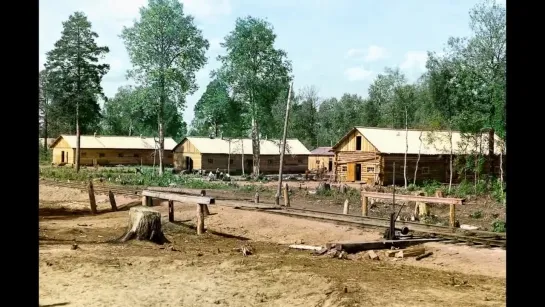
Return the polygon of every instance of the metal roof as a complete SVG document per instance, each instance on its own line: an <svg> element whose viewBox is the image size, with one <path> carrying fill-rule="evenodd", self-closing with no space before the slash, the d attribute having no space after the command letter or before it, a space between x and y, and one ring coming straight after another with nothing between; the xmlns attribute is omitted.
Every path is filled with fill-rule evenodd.
<svg viewBox="0 0 545 307"><path fill-rule="evenodd" d="M126 136L118 136L80 135L80 148L91 149L152 149L156 148L156 143L154 137ZM67 142L71 148L76 148L76 135L61 135L51 146L55 145L61 138ZM164 150L171 150L176 146L176 142L171 137L164 137Z"/></svg>
<svg viewBox="0 0 545 307"><path fill-rule="evenodd" d="M407 131L408 154L413 154L434 155L449 154L450 150L449 131L415 130L411 129ZM379 152L389 154L404 154L406 150L406 131L401 129L355 127L355 129L365 137ZM452 145L454 154L469 154L473 152L481 152L488 155L488 133L484 133L476 138L471 137L471 134L465 134L458 131L452 131ZM503 141L495 134L495 154L501 154L499 143ZM418 139L422 136L422 142ZM475 143L475 138L477 141L477 147Z"/></svg>
<svg viewBox="0 0 545 307"><path fill-rule="evenodd" d="M200 153L209 154L243 154L253 154L252 143L252 139L231 139L229 147L229 140L227 139L203 137L187 137L186 139L194 145ZM260 139L260 155L279 155L281 150L281 141L277 140L269 140ZM309 155L310 153L306 147L297 139L286 139L286 154L297 155Z"/></svg>
<svg viewBox="0 0 545 307"><path fill-rule="evenodd" d="M318 147L316 148L310 152L310 155L317 156L334 156L334 152L331 151L332 147Z"/></svg>

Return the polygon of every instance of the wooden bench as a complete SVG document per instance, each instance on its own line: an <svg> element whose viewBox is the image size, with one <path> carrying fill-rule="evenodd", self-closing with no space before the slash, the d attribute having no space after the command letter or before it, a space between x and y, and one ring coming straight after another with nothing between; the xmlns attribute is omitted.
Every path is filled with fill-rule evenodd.
<svg viewBox="0 0 545 307"><path fill-rule="evenodd" d="M450 205L450 217L449 221L451 227L455 227L456 216L455 215L455 205L464 205L465 199L459 198L432 197L427 196L405 195L400 194L396 194L394 199L401 201L408 201L428 203L442 204L446 204ZM371 192L361 191L362 211L363 216L368 216L368 198L384 199L389 200L393 200L393 194L389 193Z"/></svg>
<svg viewBox="0 0 545 307"><path fill-rule="evenodd" d="M178 193L144 190L142 193L142 206L153 206L153 198L164 200L168 200L169 212L169 221L172 222L174 221L174 209L173 202L176 201L186 203L197 203L197 234L202 234L204 231L204 216L205 206L215 204L215 197L199 196L178 194Z"/></svg>

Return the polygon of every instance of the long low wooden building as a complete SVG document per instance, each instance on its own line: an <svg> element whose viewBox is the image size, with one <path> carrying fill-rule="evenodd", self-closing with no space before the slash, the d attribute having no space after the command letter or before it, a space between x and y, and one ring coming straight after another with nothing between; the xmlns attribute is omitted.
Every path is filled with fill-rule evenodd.
<svg viewBox="0 0 545 307"><path fill-rule="evenodd" d="M88 135L82 135L80 138L80 164L83 165L149 165L158 164L158 153L157 149L159 146L157 140L152 137L130 136L110 136ZM70 165L75 164L76 148L76 143L77 139L75 135L60 135L50 146L53 150L52 163L56 165ZM172 149L176 146L176 142L171 138L164 138L164 157L165 165L172 165L173 158Z"/></svg>
<svg viewBox="0 0 545 307"><path fill-rule="evenodd" d="M393 183L394 164L395 162L395 184L402 184L404 180L404 164L405 154L407 151L407 176L409 183L413 182L418 163L416 178L419 183L428 180L432 180L444 183L449 182L450 172L450 132L443 131L409 130L378 128L354 127L332 148L334 154L335 182L360 182L370 184L388 185ZM492 157L486 159L492 163L494 175L499 175L501 162L505 170L505 156L499 156L503 152L498 145L503 141L495 134L492 143L487 142L490 138L488 134L470 135L452 131L452 150L454 158L464 158L476 153ZM462 179L456 171L453 177L455 182ZM489 163L483 169L489 169ZM488 154L492 151L492 155Z"/></svg>
<svg viewBox="0 0 545 307"><path fill-rule="evenodd" d="M333 166L334 152L332 151L332 147L318 147L313 150L310 153L308 161L308 169L311 171L317 171L321 169L325 168L327 172L333 172Z"/></svg>
<svg viewBox="0 0 545 307"><path fill-rule="evenodd" d="M202 137L186 137L173 149L174 153L174 167L178 170L188 170L199 169L210 171L219 169L224 172L228 172L232 174L244 173L249 175L253 170L253 151L251 139L229 139ZM307 170L309 151L298 139L286 139L286 151L284 157L284 173L303 173ZM281 142L274 140L260 140L260 173L266 174L277 173L279 169L280 161Z"/></svg>

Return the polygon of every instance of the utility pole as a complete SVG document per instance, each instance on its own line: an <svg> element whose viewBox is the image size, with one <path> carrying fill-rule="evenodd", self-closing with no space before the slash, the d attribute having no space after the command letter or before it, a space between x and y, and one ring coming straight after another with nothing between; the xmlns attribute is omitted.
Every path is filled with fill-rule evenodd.
<svg viewBox="0 0 545 307"><path fill-rule="evenodd" d="M282 189L282 180L283 166L284 154L286 146L287 129L289 117L290 101L293 84L293 82L290 83L290 84L287 101L285 118L283 136L281 147L280 158L279 175L277 191L275 197L275 204L278 206L280 202L279 201Z"/></svg>

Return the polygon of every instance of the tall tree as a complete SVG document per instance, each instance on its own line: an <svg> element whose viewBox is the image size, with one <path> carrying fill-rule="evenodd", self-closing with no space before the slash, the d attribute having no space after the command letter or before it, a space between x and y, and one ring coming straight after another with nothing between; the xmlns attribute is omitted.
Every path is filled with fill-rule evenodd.
<svg viewBox="0 0 545 307"><path fill-rule="evenodd" d="M368 92L369 98L366 109L374 113L378 109L381 115L379 124L377 125L382 127L399 128L404 127L404 114L403 110L395 96L395 89L396 89L406 84L406 79L399 69L386 68L384 73L378 75L374 81L370 86Z"/></svg>
<svg viewBox="0 0 545 307"><path fill-rule="evenodd" d="M290 80L291 64L288 60L285 51L273 47L276 37L272 26L264 20L251 17L237 19L235 29L226 36L224 42L220 45L226 50L226 54L217 58L223 64L218 72L220 77L228 83L234 95L235 100L244 102L247 106L251 123L253 155L253 176L259 176L260 143L260 126L266 123L267 117L271 115L271 108L281 95L287 92Z"/></svg>
<svg viewBox="0 0 545 307"><path fill-rule="evenodd" d="M47 53L47 59L45 67L49 74L51 85L55 89L54 100L66 114L75 114L75 123L77 140L76 144L75 167L78 173L80 168L80 131L81 109L94 111L98 111L97 96L104 96L101 84L102 77L109 71L109 65L98 63L109 51L109 47L98 46L95 40L98 36L91 28L91 24L82 12L76 12L70 15L68 21L64 22L61 37L55 44L55 48ZM96 116L100 115L96 112Z"/></svg>
<svg viewBox="0 0 545 307"><path fill-rule="evenodd" d="M297 138L309 148L316 148L319 142L318 127L319 124L318 119L318 111L320 98L318 95L318 90L313 85L302 89L293 101L293 111L291 117L291 122L293 126L293 132L289 135Z"/></svg>
<svg viewBox="0 0 545 307"><path fill-rule="evenodd" d="M179 109L183 109L186 95L194 92L197 88L195 81L195 73L205 65L207 60L205 54L210 45L203 36L201 31L195 26L193 17L184 13L183 6L178 0L149 0L147 6L140 9L140 18L134 22L133 27L124 27L121 36L124 41L134 68L129 75L141 85L149 87L151 95L155 98L148 108L157 116L159 139L159 173L164 174L164 142L165 104L174 103Z"/></svg>
<svg viewBox="0 0 545 307"><path fill-rule="evenodd" d="M241 106L233 99L229 96L228 87L226 83L219 79L213 79L208 85L204 93L194 107L194 114L193 127L198 131L212 131L215 137L219 137L220 133L224 133L228 136L237 137L242 133L240 112L242 111Z"/></svg>
<svg viewBox="0 0 545 307"><path fill-rule="evenodd" d="M44 151L47 152L48 146L47 142L48 136L48 124L49 118L48 114L52 99L52 90L49 82L47 70L43 69L45 70L40 71L39 78L39 102L40 124L42 132L41 134L44 139L43 148Z"/></svg>

